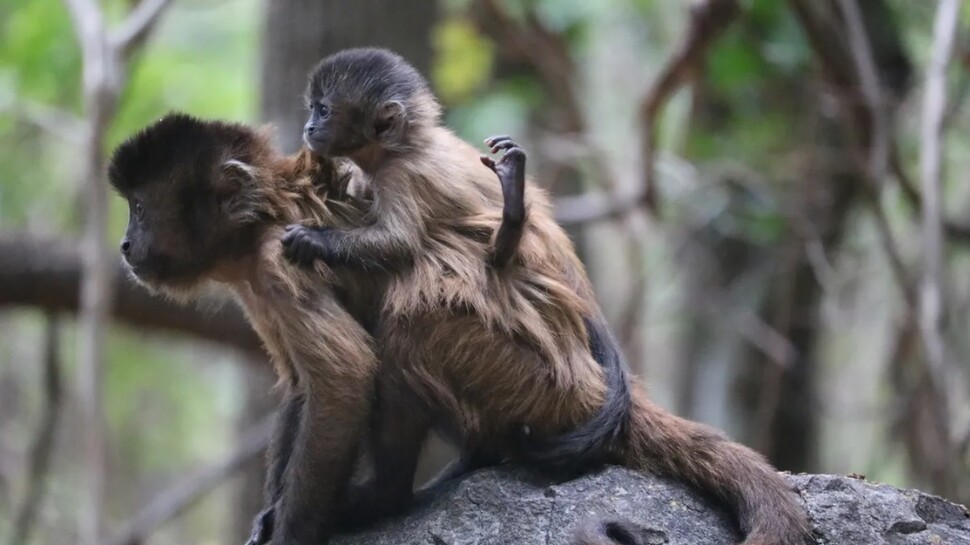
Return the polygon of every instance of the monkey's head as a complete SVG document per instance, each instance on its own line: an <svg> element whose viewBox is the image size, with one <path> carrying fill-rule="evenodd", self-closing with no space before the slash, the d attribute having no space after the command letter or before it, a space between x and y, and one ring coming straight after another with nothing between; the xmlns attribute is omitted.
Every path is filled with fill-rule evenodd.
<svg viewBox="0 0 970 545"><path fill-rule="evenodd" d="M310 74L305 98L310 114L304 129L304 139L308 147L316 153L325 156L353 158L370 147L377 146L385 150L405 151L415 130L437 124L441 109L428 84L418 71L400 56L387 50L374 48L346 49L323 59Z"/></svg>
<svg viewBox="0 0 970 545"><path fill-rule="evenodd" d="M108 173L110 183L129 203L129 219L126 233L121 243L121 253L132 275L147 286L177 296L190 294L191 290L205 281L217 267L243 255L253 247L256 227L261 217L257 199L253 198L260 169L267 163L271 149L259 133L243 125L201 120L178 113L168 115L130 138L116 149L109 164Z"/></svg>

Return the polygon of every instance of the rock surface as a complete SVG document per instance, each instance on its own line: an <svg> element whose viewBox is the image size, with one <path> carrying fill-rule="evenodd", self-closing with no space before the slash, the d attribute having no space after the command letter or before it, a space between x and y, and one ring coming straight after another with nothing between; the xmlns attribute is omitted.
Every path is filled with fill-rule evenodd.
<svg viewBox="0 0 970 545"><path fill-rule="evenodd" d="M739 536L730 517L721 508L680 483L615 467L568 482L554 483L540 479L521 470L500 468L480 471L440 490L434 497L421 499L408 516L388 521L368 531L335 539L333 545L568 545L577 527L601 517L625 517L641 527L642 543L661 545L729 545L738 543ZM818 545L970 545L970 516L965 508L935 496L843 476L821 475L795 475L787 478L808 508Z"/></svg>

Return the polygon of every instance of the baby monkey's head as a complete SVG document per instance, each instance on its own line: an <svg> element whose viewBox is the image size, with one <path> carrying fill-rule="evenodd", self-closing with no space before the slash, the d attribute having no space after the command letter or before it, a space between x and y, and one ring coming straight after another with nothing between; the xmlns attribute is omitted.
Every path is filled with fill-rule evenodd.
<svg viewBox="0 0 970 545"><path fill-rule="evenodd" d="M259 212L253 195L260 169L270 161L272 151L265 138L251 128L237 124L201 120L187 115L175 113L166 116L125 141L114 152L108 168L109 183L129 202L129 219L126 233L121 243L121 253L132 275L147 286L176 296L185 295L202 282L218 266L249 251L253 241L253 231L259 219Z"/></svg>
<svg viewBox="0 0 970 545"><path fill-rule="evenodd" d="M437 124L441 109L426 81L417 70L400 56L387 50L374 48L361 48L340 51L322 60L310 74L306 94L309 118L304 128L304 139L309 148L320 155L358 159L377 148L390 151L406 151L416 131Z"/></svg>

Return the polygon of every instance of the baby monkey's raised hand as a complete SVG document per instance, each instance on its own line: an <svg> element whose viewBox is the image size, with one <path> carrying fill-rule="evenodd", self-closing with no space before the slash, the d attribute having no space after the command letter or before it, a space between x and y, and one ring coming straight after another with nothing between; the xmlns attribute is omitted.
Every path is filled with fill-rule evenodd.
<svg viewBox="0 0 970 545"><path fill-rule="evenodd" d="M485 155L480 156L482 163L496 173L501 184L504 200L502 221L495 239L490 258L494 267L503 267L510 261L516 250L523 234L526 212L524 200L526 152L507 135L486 138L485 143L494 154L504 150L504 155L497 161Z"/></svg>
<svg viewBox="0 0 970 545"><path fill-rule="evenodd" d="M486 138L485 143L494 154L504 151L504 155L497 160L485 155L480 156L482 163L496 173L502 188L504 201L502 221L498 229L490 255L490 261L497 269L507 265L516 252L524 230L526 214L525 201L525 176L526 152L507 135ZM347 264L353 257L347 252L342 252L338 232L333 229L294 224L287 226L281 240L284 247L284 257L303 267L309 267L317 258L330 265Z"/></svg>

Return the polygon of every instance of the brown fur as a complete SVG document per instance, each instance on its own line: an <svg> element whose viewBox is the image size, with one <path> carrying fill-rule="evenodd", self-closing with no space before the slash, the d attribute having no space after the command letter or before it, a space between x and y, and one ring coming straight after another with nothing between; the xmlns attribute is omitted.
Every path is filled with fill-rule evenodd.
<svg viewBox="0 0 970 545"><path fill-rule="evenodd" d="M476 442L506 436L523 424L538 434L552 434L585 422L603 402L604 388L601 369L590 353L583 317L598 314L587 278L567 236L553 223L535 220L548 215L548 202L542 191L531 185L527 194L531 212L513 266L500 272L487 267L490 239L467 234L494 232L501 220L501 195L494 173L479 163L477 151L444 129L433 129L423 152L385 161L372 175L376 197L373 216L388 218L388 229L412 230L411 221L423 227L412 266L390 277L384 302L387 337L382 339L382 350L409 354L411 371L405 373L415 390L433 392L432 400L458 421L463 436ZM391 208L413 211L427 210L433 222L421 217L396 218ZM469 383L469 377L487 381L480 389Z"/></svg>
<svg viewBox="0 0 970 545"><path fill-rule="evenodd" d="M286 224L303 220L339 225L355 217L356 209L343 203L326 203L330 195L344 188L333 165L312 161L306 153L292 158L279 158L262 136L243 126L205 122L173 114L128 141L117 149L110 168L110 181L128 201L133 211L122 250L136 278L154 289L182 300L195 299L209 284L228 288L240 301L275 364L287 402L273 447L276 461L266 488L273 504L260 518L265 527L260 543L272 536L272 545L323 543L334 526L338 501L343 498L370 415L377 363L371 338L337 301L330 269L320 264L315 270L303 270L282 259L279 239Z"/></svg>
<svg viewBox="0 0 970 545"><path fill-rule="evenodd" d="M438 104L424 83L400 57L381 50L349 50L325 59L310 78L309 103L328 105L325 116L312 115L305 140L316 152L349 157L369 176L375 199L366 223L356 228L322 232L318 239L324 261L354 255L349 265L397 264L389 274L376 342L385 360L380 379L400 383L433 413L436 424L453 427L463 442L497 449L502 456L517 457L516 432L522 425L539 434L553 434L589 420L606 396L602 370L591 354L584 318L600 316L586 274L563 230L554 222L545 193L528 185L529 218L513 266L498 272L486 266L491 246L480 234L495 232L501 220L502 196L493 172L479 164L476 151L437 123ZM630 430L609 448L609 460L631 467L671 475L708 491L735 509L749 545L794 545L806 541L806 515L783 479L759 456L702 425L674 417L648 401L641 387L636 386ZM407 355L395 368L386 366L391 355ZM356 149L347 142L365 142Z"/></svg>

